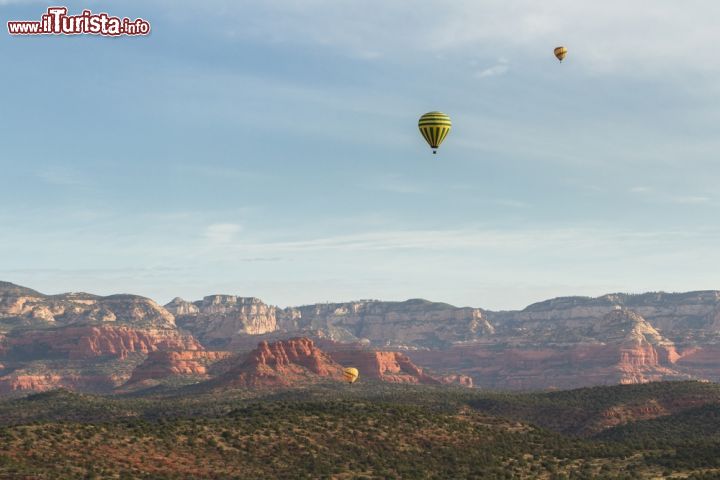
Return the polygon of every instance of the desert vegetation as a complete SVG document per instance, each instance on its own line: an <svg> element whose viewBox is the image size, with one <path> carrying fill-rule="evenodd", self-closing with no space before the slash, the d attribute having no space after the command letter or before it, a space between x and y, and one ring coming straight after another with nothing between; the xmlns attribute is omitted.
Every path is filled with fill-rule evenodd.
<svg viewBox="0 0 720 480"><path fill-rule="evenodd" d="M328 382L302 389L259 393L243 389L196 393L189 387L134 396L101 397L59 390L0 402L0 471L6 478L326 478L330 479L521 478L714 478L720 474L720 387L711 383L683 382L595 388L552 393L505 394L444 387L368 383L351 387ZM643 405L664 405L656 417ZM621 422L607 412L623 411Z"/></svg>

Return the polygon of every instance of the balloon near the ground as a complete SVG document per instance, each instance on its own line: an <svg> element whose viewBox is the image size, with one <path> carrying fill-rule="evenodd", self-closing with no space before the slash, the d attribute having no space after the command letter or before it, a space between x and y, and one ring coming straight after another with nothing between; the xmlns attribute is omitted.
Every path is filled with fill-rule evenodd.
<svg viewBox="0 0 720 480"><path fill-rule="evenodd" d="M353 383L357 380L359 375L359 371L355 368L351 367L344 369L343 374L345 381L352 384Z"/></svg>

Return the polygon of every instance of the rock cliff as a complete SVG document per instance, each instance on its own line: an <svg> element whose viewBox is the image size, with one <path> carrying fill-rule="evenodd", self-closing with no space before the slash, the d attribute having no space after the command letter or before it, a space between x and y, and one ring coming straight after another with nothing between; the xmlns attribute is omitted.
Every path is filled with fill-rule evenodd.
<svg viewBox="0 0 720 480"><path fill-rule="evenodd" d="M455 370L472 377L476 385L492 388L531 389L556 388L572 388L591 385L626 383L640 383L663 380L675 380L693 378L690 374L677 368L676 364L682 357L677 351L674 344L662 335L640 315L628 309L613 309L597 320L576 326L582 333L582 340L573 343L565 342L558 344L553 342L535 343L536 337L532 335L513 337L511 343L498 343L494 341L461 343L448 350L416 351L408 353L418 364L437 369Z"/></svg>
<svg viewBox="0 0 720 480"><path fill-rule="evenodd" d="M277 329L276 308L265 304L256 298L227 295L211 295L203 298L203 300L192 303L176 298L164 307L176 316L178 325L189 331L207 346L224 347L234 336L251 335L256 335L275 331Z"/></svg>
<svg viewBox="0 0 720 480"><path fill-rule="evenodd" d="M681 352L680 356L675 363L675 368L686 375L715 382L720 382L720 344L708 344L689 348Z"/></svg>
<svg viewBox="0 0 720 480"><path fill-rule="evenodd" d="M44 358L64 358L73 360L107 356L125 359L129 353L147 353L159 350L200 350L204 349L192 336L181 334L176 330L166 329L136 329L126 326L103 325L95 327L87 326L71 327L13 332L4 339L4 348L8 357L24 360L30 360Z"/></svg>
<svg viewBox="0 0 720 480"><path fill-rule="evenodd" d="M316 381L323 378L328 378L339 381L343 378L342 367L314 345L313 341L307 338L295 338L271 343L261 342L256 349L249 353L242 363L231 368L214 383L223 386L272 387L296 385Z"/></svg>
<svg viewBox="0 0 720 480"><path fill-rule="evenodd" d="M178 375L183 376L191 376L209 378L209 364L228 358L233 354L229 352L192 350L176 351L164 351L160 350L149 353L145 361L134 369L128 383L130 384L147 380L156 380Z"/></svg>
<svg viewBox="0 0 720 480"><path fill-rule="evenodd" d="M61 371L52 373L27 373L23 371L19 371L0 376L0 395L16 393L39 392L63 388L64 389L88 392L107 393L120 384L122 380L110 374L106 375L91 375Z"/></svg>
<svg viewBox="0 0 720 480"><path fill-rule="evenodd" d="M472 386L472 379L463 375L434 376L427 373L412 363L406 354L395 352L367 350L359 347L339 344L331 344L335 349L329 353L323 352L310 338L301 337L271 343L264 341L260 342L256 349L250 352L242 362L232 367L211 384L224 386L267 387L297 386L325 379L343 382L343 368L350 366L357 368L360 373L360 381L374 380L395 383L422 384L454 384L464 386Z"/></svg>
<svg viewBox="0 0 720 480"><path fill-rule="evenodd" d="M473 339L493 333L493 327L485 318L482 310L473 308L460 308L445 304L419 300L396 302L364 301L334 304L320 304L282 309L267 305L255 298L247 298L224 295L213 295L193 303L177 298L164 307L176 316L178 325L190 331L207 346L225 348L232 343L243 343L242 337L278 332L284 335L311 332L321 332L322 337L341 342L364 341L379 347L404 345L440 347L456 341Z"/></svg>
<svg viewBox="0 0 720 480"><path fill-rule="evenodd" d="M453 342L473 339L492 334L495 329L487 320L482 310L474 308L459 308L451 305L416 299L402 302L363 301L338 304L319 304L289 309L285 310L279 320L279 328L289 332L307 329L320 329L327 333L328 338L338 341L348 341L365 340L376 346L390 346L407 345L425 347L439 347L446 346Z"/></svg>
<svg viewBox="0 0 720 480"><path fill-rule="evenodd" d="M280 309L252 297L213 294L193 303L177 297L164 307L147 298L131 295L98 296L85 293L46 294L0 281L0 374L14 385L49 385L57 382L80 385L94 374L91 368L60 374L62 363L110 359L114 363L106 369L123 371L122 378L129 378L128 361L140 361L149 354L145 375L138 369L137 378L167 374L216 375L212 372L200 373L209 364L189 359L202 353L154 353L223 350L246 354L263 339L271 352L260 355L270 365L304 377L319 377L308 366L294 361L286 368L281 352L273 352L271 346L290 337L310 337L314 348L334 355L354 343L367 378L388 379L421 383L429 371L437 381L475 382L478 386L497 388L567 388L589 385L689 378L720 380L720 291L705 291L682 293L610 294L595 298L562 297L533 304L522 310L497 312L419 300L388 302L374 300L310 305ZM40 359L55 365L36 377L31 366ZM403 354L422 371L422 375L403 362ZM266 367L258 367L272 384ZM120 377L114 376L109 383L116 384Z"/></svg>
<svg viewBox="0 0 720 480"><path fill-rule="evenodd" d="M57 295L44 295L33 290L4 282L0 284L0 329L6 330L17 326L38 327L64 325L121 324L167 328L174 328L174 316L149 298L131 295L116 295L101 297L84 293L69 293Z"/></svg>
<svg viewBox="0 0 720 480"><path fill-rule="evenodd" d="M190 335L177 329L173 315L150 299L133 295L115 295L104 297L83 293L70 293L55 295L46 295L30 289L0 281L0 393L29 390L40 391L59 387L94 392L107 392L126 381L135 363L151 352L167 350L203 350L202 345Z"/></svg>
<svg viewBox="0 0 720 480"><path fill-rule="evenodd" d="M332 359L345 366L351 366L358 369L361 377L393 383L424 384L455 384L463 386L472 387L472 380L469 376L460 375L436 376L428 374L421 368L412 363L408 356L400 352L389 352L354 349L349 350L341 350L330 353Z"/></svg>
<svg viewBox="0 0 720 480"><path fill-rule="evenodd" d="M562 297L534 304L520 311L488 312L488 319L496 328L498 334L532 336L540 340L552 341L556 343L578 341L588 337L585 328L590 324L601 321L608 313L620 309L634 311L671 341L682 344L706 340L709 336L720 341L720 333L717 322L720 309L720 291L701 291L685 293L665 293L661 292L636 295L622 294L610 294L595 298L583 297Z"/></svg>

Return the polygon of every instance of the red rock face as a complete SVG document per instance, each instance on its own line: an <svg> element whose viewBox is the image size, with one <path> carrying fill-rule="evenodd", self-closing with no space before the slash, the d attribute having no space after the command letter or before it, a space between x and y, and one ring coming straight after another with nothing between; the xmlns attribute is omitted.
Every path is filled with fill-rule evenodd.
<svg viewBox="0 0 720 480"><path fill-rule="evenodd" d="M21 392L28 391L39 392L63 388L74 390L97 392L107 391L113 388L117 382L112 376L101 376L65 375L48 373L39 375L11 375L0 377L0 394L6 394L14 392Z"/></svg>
<svg viewBox="0 0 720 480"><path fill-rule="evenodd" d="M148 357L142 364L135 368L128 383L129 384L152 379L160 379L176 375L188 375L208 377L208 364L230 357L232 355L230 352L187 350L189 351L157 351L149 353Z"/></svg>
<svg viewBox="0 0 720 480"><path fill-rule="evenodd" d="M676 364L681 357L672 342L665 338L640 315L626 309L615 309L604 316L601 322L591 324L592 331L604 340L559 344L539 344L516 337L514 347L489 341L462 344L445 351L416 351L410 354L418 364L437 370L451 370L472 376L476 384L488 388L517 389L574 388L593 385L642 383L652 381L687 379L691 377L677 368Z"/></svg>
<svg viewBox="0 0 720 480"><path fill-rule="evenodd" d="M355 350L339 351L331 353L332 359L345 366L352 366L358 369L360 373L360 378L368 378L395 383L430 384L441 384L440 380L423 373L422 369L413 364L407 356L398 352L386 352Z"/></svg>
<svg viewBox="0 0 720 480"><path fill-rule="evenodd" d="M53 383L87 385L72 375L112 370L121 378L115 385L124 383L141 357L133 353L149 354L148 362L133 375L145 379L178 374L218 377L232 368L250 382L288 383L335 376L339 367L328 355L345 352L341 364L360 366L362 378L411 383L450 383L469 385L471 376L482 388L522 389L572 388L581 386L692 378L720 381L720 291L710 291L681 294L607 295L595 299L576 297L557 298L516 311L494 312L417 300L402 302L365 301L278 309L255 298L213 294L193 303L175 299L165 309L149 299L132 295L99 296L83 293L48 295L0 281L0 364L0 381L12 388L42 388ZM216 350L248 352L262 340L268 341L254 350L245 371L230 359L210 364L208 359L183 352L204 350L195 338ZM407 353L413 362L399 354L367 350L370 346ZM277 343L290 335L315 338L314 345L303 338ZM179 334L174 317L180 326L194 332L194 336ZM443 377L428 374L435 371L455 372ZM163 351L177 352L165 355L154 354Z"/></svg>
<svg viewBox="0 0 720 480"><path fill-rule="evenodd" d="M369 378L394 383L423 384L455 384L463 386L472 387L472 379L464 375L435 376L427 374L419 367L413 363L407 355L399 352L387 352L353 349L351 350L341 350L330 353L332 359L347 367L352 366L359 370L361 378Z"/></svg>
<svg viewBox="0 0 720 480"><path fill-rule="evenodd" d="M338 380L342 380L342 367L336 363L326 354L314 345L313 341L307 338L294 338L287 340L270 343L262 342L248 355L243 363L232 368L218 379L217 383L222 385L243 386L283 386L316 380L323 377Z"/></svg>
<svg viewBox="0 0 720 480"><path fill-rule="evenodd" d="M720 344L696 347L683 351L676 363L676 367L681 371L691 373L701 378L707 379L716 382L720 382Z"/></svg>
<svg viewBox="0 0 720 480"><path fill-rule="evenodd" d="M229 352L158 352L150 354L146 362L136 368L129 383L176 374L211 375L215 377L206 384L210 387L290 387L303 385L324 380L343 381L343 366L354 366L359 369L361 379L366 378L397 383L448 384L472 386L472 379L463 375L431 376L411 362L407 355L397 352L379 352L363 350L357 345L352 346L331 342L325 342L336 351L327 354L306 336L273 342L262 341L243 360L232 365L232 359L214 364L212 370L198 363L198 359L206 359L208 355L216 355L215 361L229 358Z"/></svg>
<svg viewBox="0 0 720 480"><path fill-rule="evenodd" d="M28 390L33 391L44 391L59 388L64 384L63 379L61 375L47 374L45 375L22 375L10 377L10 376L0 378L0 393L6 394L11 392Z"/></svg>
<svg viewBox="0 0 720 480"><path fill-rule="evenodd" d="M179 334L176 330L145 329L141 330L125 326L100 326L96 327L68 327L60 329L30 331L18 336L14 336L6 339L7 355L61 357L73 360L109 356L125 359L129 353L136 352L147 353L159 350L202 350L203 348L193 337Z"/></svg>
<svg viewBox="0 0 720 480"><path fill-rule="evenodd" d="M455 371L473 378L475 385L485 388L516 389L575 388L586 386L623 383L642 383L651 381L685 379L690 378L672 362L682 362L674 348L646 343L634 344L586 344L552 348L534 347L499 348L488 342L458 346L442 351L437 350L417 351L409 353L413 361L424 367L442 371Z"/></svg>

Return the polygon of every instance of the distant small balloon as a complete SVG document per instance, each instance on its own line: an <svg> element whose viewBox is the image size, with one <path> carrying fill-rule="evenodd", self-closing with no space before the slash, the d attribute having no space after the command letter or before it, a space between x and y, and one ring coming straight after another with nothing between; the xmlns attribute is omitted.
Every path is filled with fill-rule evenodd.
<svg viewBox="0 0 720 480"><path fill-rule="evenodd" d="M559 61L562 62L565 58L567 54L567 48L563 46L559 46L554 49L554 54Z"/></svg>
<svg viewBox="0 0 720 480"><path fill-rule="evenodd" d="M448 134L451 129L452 124L449 116L441 112L433 111L425 114L420 117L418 125L420 131L423 136L432 149L434 154L436 153L438 148Z"/></svg>
<svg viewBox="0 0 720 480"><path fill-rule="evenodd" d="M355 382L358 378L359 374L359 372L356 368L350 367L344 369L343 373L345 381L346 381L351 384Z"/></svg>

